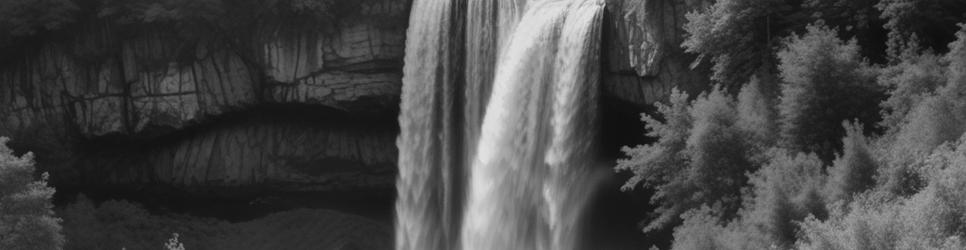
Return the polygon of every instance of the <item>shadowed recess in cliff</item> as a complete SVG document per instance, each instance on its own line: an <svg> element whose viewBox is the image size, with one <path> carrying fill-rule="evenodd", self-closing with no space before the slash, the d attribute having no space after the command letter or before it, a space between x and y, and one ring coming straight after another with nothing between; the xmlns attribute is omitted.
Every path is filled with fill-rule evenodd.
<svg viewBox="0 0 966 250"><path fill-rule="evenodd" d="M467 9L466 82L459 82L460 65L451 64L459 48L460 28L452 26L463 11L458 4L446 1L415 1L408 37L400 122L401 134L397 142L400 151L396 229L396 249L571 249L579 247L579 231L584 209L602 173L594 172L597 97L599 76L599 46L603 1L545 1L473 2L470 8L497 8L493 10ZM460 111L466 112L462 119L451 116ZM464 208L454 214L453 208ZM466 128L455 133L454 128Z"/></svg>
<svg viewBox="0 0 966 250"><path fill-rule="evenodd" d="M287 191L325 191L392 187L396 149L391 145L397 129L389 120L353 116L339 111L316 106L300 106L283 105L275 107L264 107L226 115L210 123L182 130L161 138L133 139L129 137L99 138L83 143L76 169L80 174L80 185L144 185L161 184L191 190L201 190L226 187L261 187L266 190Z"/></svg>

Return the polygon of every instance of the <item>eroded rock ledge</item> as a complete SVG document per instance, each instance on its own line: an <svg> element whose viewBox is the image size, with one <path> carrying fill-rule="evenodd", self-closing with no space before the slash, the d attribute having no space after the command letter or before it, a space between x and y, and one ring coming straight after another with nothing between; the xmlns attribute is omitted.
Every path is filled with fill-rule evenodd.
<svg viewBox="0 0 966 250"><path fill-rule="evenodd" d="M82 149L75 169L83 174L82 185L89 186L107 185L134 186L153 183L169 185L187 190L259 186L268 190L283 191L323 191L365 189L389 189L394 181L396 156L395 136L398 132L391 121L348 117L335 111L317 112L325 108L289 106L285 105L229 114L208 125L172 134L165 138L146 141L123 138L104 138L82 143L89 148Z"/></svg>
<svg viewBox="0 0 966 250"><path fill-rule="evenodd" d="M38 39L36 43L6 54L0 65L0 135L13 137L13 147L38 153L42 169L52 171L55 181L72 180L100 184L163 183L182 187L266 185L285 190L322 190L361 187L392 187L395 171L395 138L406 30L409 16L410 0L363 0L332 27L307 28L293 33L282 24L253 27L242 43L227 45L216 40L179 41L172 26L146 25L134 31L123 31L106 21L89 21L62 35ZM694 55L685 54L681 48L685 12L705 7L710 0L607 0L604 32L602 84L605 98L640 107L663 100L674 86L693 92L707 87L708 67L690 68ZM257 121L224 126L218 119L235 114L261 115L265 107L294 107L327 111L311 113L328 119L308 126L288 117L284 122ZM372 118L388 124L374 128L364 123L340 128L343 121L366 120ZM105 147L91 147L106 139L121 141ZM82 176L106 176L92 179Z"/></svg>

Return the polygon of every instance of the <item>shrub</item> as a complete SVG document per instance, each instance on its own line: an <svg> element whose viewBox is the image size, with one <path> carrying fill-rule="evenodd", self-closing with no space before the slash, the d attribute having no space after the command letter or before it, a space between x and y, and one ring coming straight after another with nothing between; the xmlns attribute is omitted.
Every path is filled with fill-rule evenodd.
<svg viewBox="0 0 966 250"><path fill-rule="evenodd" d="M52 210L51 198L55 191L53 188L47 186L47 175L45 172L39 181L34 179L34 162L32 153L28 153L20 157L13 155L13 151L6 146L8 138L0 137L0 249L61 249L65 241L61 233L60 219L56 218Z"/></svg>
<svg viewBox="0 0 966 250"><path fill-rule="evenodd" d="M184 244L179 241L179 234L177 233L173 233L171 238L166 242L165 242L164 246L166 250L185 250Z"/></svg>

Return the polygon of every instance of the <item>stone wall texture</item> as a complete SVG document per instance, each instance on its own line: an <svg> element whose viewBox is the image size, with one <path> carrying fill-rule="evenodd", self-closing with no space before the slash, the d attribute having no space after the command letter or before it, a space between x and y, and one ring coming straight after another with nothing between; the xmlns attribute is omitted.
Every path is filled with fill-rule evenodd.
<svg viewBox="0 0 966 250"><path fill-rule="evenodd" d="M398 109L410 0L361 0L355 13L348 13L331 28L310 29L295 33L269 26L253 28L247 46L226 46L220 42L204 41L188 44L173 37L169 26L148 26L132 34L121 35L117 27L96 21L82 25L66 39L51 39L0 61L0 136L11 136L15 147L35 151L41 158L41 168L54 172L54 180L76 179L79 171L111 170L105 183L161 182L180 186L233 186L270 184L285 190L318 190L360 187L391 188L395 173L395 128L367 129L364 124L352 129L296 126L268 123L223 126L184 136L177 132L212 123L221 117L268 105L318 107L349 115L331 119L333 124L340 124L345 117L375 117L394 122ZM640 107L664 100L673 87L694 91L708 87L708 69L688 67L696 56L685 54L680 46L683 36L684 13L707 6L711 0L607 0L604 31L603 96ZM134 146L158 140L174 141L139 151L117 150L92 155L85 145L108 137Z"/></svg>
<svg viewBox="0 0 966 250"><path fill-rule="evenodd" d="M691 92L699 92L708 87L710 70L705 66L692 69L691 65L697 55L686 54L681 46L686 34L682 27L687 21L685 17L686 13L706 8L714 2L710 0L607 0L607 12L604 30L605 66L603 70L603 90L606 96L637 105L649 105L659 101L665 101L674 87Z"/></svg>

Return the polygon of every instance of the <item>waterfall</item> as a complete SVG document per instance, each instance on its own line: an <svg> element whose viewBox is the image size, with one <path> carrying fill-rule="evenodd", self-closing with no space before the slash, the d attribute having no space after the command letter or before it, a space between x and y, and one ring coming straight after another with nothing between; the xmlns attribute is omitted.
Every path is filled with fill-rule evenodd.
<svg viewBox="0 0 966 250"><path fill-rule="evenodd" d="M449 0L415 0L407 40L400 119L398 194L396 212L396 249L575 249L579 242L580 217L601 175L590 167L593 159L599 63L598 54L603 3L597 0L470 0L464 10ZM465 72L458 63L460 48L465 56ZM464 23L466 28L464 45L457 38ZM461 10L468 14L460 21ZM461 207L461 213L450 211Z"/></svg>
<svg viewBox="0 0 966 250"><path fill-rule="evenodd" d="M461 211L463 168L459 165L463 161L459 131L461 111L457 99L460 92L461 70L459 66L462 40L452 38L462 36L459 12L459 1L447 0L416 0L413 4L409 27L407 31L407 39L399 122L401 132L397 140L399 173L397 178L396 227L396 249L428 250L437 249L454 249L460 216L457 212Z"/></svg>
<svg viewBox="0 0 966 250"><path fill-rule="evenodd" d="M592 145L595 120L599 30L602 6L598 1L544 1L531 3L498 60L496 74L471 172L470 183L461 237L463 249L571 249L576 247L579 218L596 181L590 167L593 149Z"/></svg>
<svg viewBox="0 0 966 250"><path fill-rule="evenodd" d="M485 110L489 98L497 57L504 48L510 34L516 26L526 4L526 0L472 0L468 2L466 21L466 55L465 122L464 126L465 140L464 149L468 154L464 165L469 166L475 152Z"/></svg>

